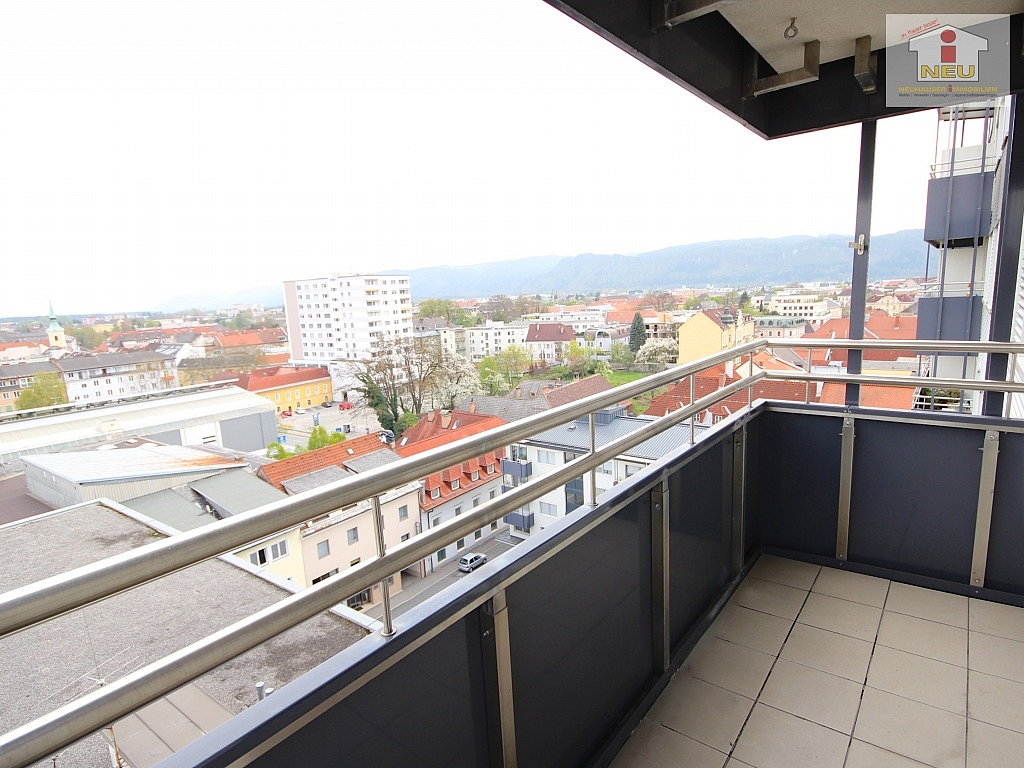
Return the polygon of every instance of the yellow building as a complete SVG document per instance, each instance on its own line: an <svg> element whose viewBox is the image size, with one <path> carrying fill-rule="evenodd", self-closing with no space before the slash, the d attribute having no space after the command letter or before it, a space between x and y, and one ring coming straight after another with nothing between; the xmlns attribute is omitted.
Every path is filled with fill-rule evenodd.
<svg viewBox="0 0 1024 768"><path fill-rule="evenodd" d="M744 316L741 310L736 310L736 315L731 308L715 308L702 311L692 317L681 326L678 332L679 347L678 364L685 364L752 340L755 334L755 326L753 318Z"/></svg>
<svg viewBox="0 0 1024 768"><path fill-rule="evenodd" d="M229 373L218 374L213 380L238 379L238 386L267 398L274 403L277 413L300 407L305 408L333 401L333 392L330 372L324 367L273 366L239 374Z"/></svg>
<svg viewBox="0 0 1024 768"><path fill-rule="evenodd" d="M235 555L255 567L263 569L303 587L307 585L301 532L298 526L287 531L273 535L246 548L236 551Z"/></svg>

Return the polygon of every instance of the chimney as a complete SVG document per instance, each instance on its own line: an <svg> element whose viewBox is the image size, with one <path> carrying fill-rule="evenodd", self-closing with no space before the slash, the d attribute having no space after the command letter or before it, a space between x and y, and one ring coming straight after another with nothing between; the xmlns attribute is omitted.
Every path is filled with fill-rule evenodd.
<svg viewBox="0 0 1024 768"><path fill-rule="evenodd" d="M442 410L440 414L441 418L441 425L442 429L448 429L449 425L450 425L452 420L452 416L450 411Z"/></svg>
<svg viewBox="0 0 1024 768"><path fill-rule="evenodd" d="M427 415L427 419L428 423L433 423L435 419L436 413L437 412L432 411Z"/></svg>
<svg viewBox="0 0 1024 768"><path fill-rule="evenodd" d="M719 374L719 388L723 388L725 386L726 382L726 376L723 372L723 374Z"/></svg>
<svg viewBox="0 0 1024 768"><path fill-rule="evenodd" d="M547 385L544 385L542 389L542 394L546 395L547 393L551 391L551 387Z"/></svg>
<svg viewBox="0 0 1024 768"><path fill-rule="evenodd" d="M518 386L515 389L515 396L518 400L521 396L521 388L522 387Z"/></svg>
<svg viewBox="0 0 1024 768"><path fill-rule="evenodd" d="M899 329L900 325L900 318L898 314L895 318L894 325L894 329Z"/></svg>
<svg viewBox="0 0 1024 768"><path fill-rule="evenodd" d="M725 374L728 379L732 378L734 374L734 365L732 360L725 362Z"/></svg>
<svg viewBox="0 0 1024 768"><path fill-rule="evenodd" d="M469 412L474 415L477 411L477 406L474 399L473 401L472 398L469 407Z"/></svg>

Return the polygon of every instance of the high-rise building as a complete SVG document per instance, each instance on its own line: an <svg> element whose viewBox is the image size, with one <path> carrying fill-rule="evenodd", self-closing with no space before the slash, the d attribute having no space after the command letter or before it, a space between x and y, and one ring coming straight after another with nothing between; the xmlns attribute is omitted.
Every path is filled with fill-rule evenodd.
<svg viewBox="0 0 1024 768"><path fill-rule="evenodd" d="M285 306L292 361L324 363L366 360L373 355L378 341L413 335L412 306L409 275L357 274L330 273L326 276L284 282Z"/></svg>

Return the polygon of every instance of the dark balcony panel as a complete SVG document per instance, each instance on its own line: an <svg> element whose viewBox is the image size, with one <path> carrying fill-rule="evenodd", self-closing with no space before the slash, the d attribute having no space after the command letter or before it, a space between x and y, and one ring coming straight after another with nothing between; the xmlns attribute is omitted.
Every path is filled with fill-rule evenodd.
<svg viewBox="0 0 1024 768"><path fill-rule="evenodd" d="M731 576L732 472L732 434L725 434L719 443L686 464L669 478L670 571L671 645L676 646L723 591Z"/></svg>
<svg viewBox="0 0 1024 768"><path fill-rule="evenodd" d="M923 297L919 299L917 339L942 340L955 341L980 340L980 333L982 310L982 296L950 296L940 299L936 297ZM939 314L941 300L941 326Z"/></svg>
<svg viewBox="0 0 1024 768"><path fill-rule="evenodd" d="M1024 474L1021 470L1024 465L1024 434L1007 432L1001 434L993 506L985 584L989 588L1010 592L1019 595L1024 595L1024 558L1021 551L1021 544L1024 540L1024 514L1022 508L1024 497Z"/></svg>
<svg viewBox="0 0 1024 768"><path fill-rule="evenodd" d="M501 461L501 469L503 474L522 479L530 477L532 473L532 462L523 462L502 458Z"/></svg>
<svg viewBox="0 0 1024 768"><path fill-rule="evenodd" d="M952 176L952 198L950 198L950 177L930 179L928 183L924 240L939 248L945 240L949 247L960 247L972 244L975 237L985 238L992 231L991 201L994 172L990 171L983 174L975 173ZM947 208L950 212L947 230ZM979 221L979 203L981 208Z"/></svg>
<svg viewBox="0 0 1024 768"><path fill-rule="evenodd" d="M511 643L518 764L532 768L574 768L587 763L652 681L651 551L649 496L644 494L613 517L509 586L507 592Z"/></svg>
<svg viewBox="0 0 1024 768"><path fill-rule="evenodd" d="M529 530L533 528L535 518L534 513L530 513L526 514L518 512L514 512L508 514L503 517L503 522L513 525L524 530Z"/></svg>
<svg viewBox="0 0 1024 768"><path fill-rule="evenodd" d="M849 538L849 561L967 584L970 575L984 431L917 424L859 419L856 424Z"/></svg>
<svg viewBox="0 0 1024 768"><path fill-rule="evenodd" d="M780 413L768 411L759 418L756 447L757 465L753 469L756 473L757 537L762 546L833 558L836 551L842 420L838 417Z"/></svg>

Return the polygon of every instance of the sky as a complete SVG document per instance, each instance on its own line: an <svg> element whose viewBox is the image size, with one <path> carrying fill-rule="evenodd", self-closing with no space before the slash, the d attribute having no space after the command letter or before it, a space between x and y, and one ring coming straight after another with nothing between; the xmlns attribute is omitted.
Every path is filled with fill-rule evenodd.
<svg viewBox="0 0 1024 768"><path fill-rule="evenodd" d="M45 315L50 299L59 314L143 310L195 291L226 291L327 274L477 263L534 256L641 252L673 245L721 239L850 233L854 224L859 126L767 142L541 1L395 0L386 3L232 0L5 0L0 5L0 264L0 316ZM922 227L928 165L934 160L935 114L930 112L880 121L872 233Z"/></svg>

